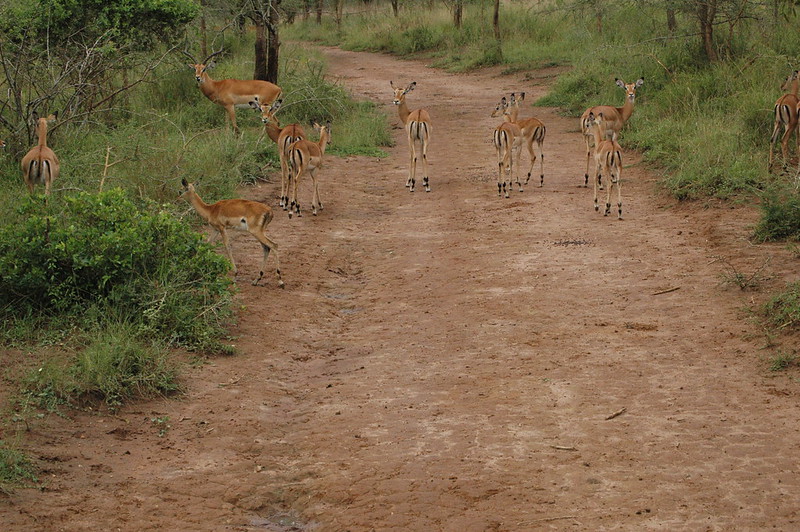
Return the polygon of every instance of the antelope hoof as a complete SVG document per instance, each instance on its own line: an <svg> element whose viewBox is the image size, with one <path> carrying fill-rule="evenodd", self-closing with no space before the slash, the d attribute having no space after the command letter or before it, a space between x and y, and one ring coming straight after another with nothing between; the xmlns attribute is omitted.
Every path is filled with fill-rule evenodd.
<svg viewBox="0 0 800 532"><path fill-rule="evenodd" d="M283 289L285 289L285 285L284 281L279 279L278 284L279 287Z"/></svg>

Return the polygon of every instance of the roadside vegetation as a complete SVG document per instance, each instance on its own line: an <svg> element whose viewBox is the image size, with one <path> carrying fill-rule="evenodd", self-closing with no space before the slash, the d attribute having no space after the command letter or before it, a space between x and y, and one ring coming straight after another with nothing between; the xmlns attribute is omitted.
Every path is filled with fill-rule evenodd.
<svg viewBox="0 0 800 532"><path fill-rule="evenodd" d="M233 353L228 331L236 315L230 264L216 244L207 244L200 219L178 193L182 178L199 183L200 194L208 201L237 197L239 187L280 178L276 146L266 135L257 111L237 110L241 137L230 132L223 108L207 100L199 90L182 49L200 53L199 16L205 16L209 45L225 51L217 57L213 78L252 79L255 33L247 23L225 32L239 8L234 3L202 12L194 0L165 0L161 2L11 1L0 8L0 138L8 144L0 156L0 203L7 206L0 230L0 346L15 356L2 375L10 389L0 417L0 491L35 480L35 464L24 456L24 430L40 416L86 407L114 411L131 399L178 393L187 350L200 356ZM321 56L301 46L282 45L278 84L283 88L282 124L332 121L335 141L330 154L382 156L391 139L385 117L370 104L354 101L343 87L327 79ZM58 119L48 130L48 142L61 160L61 172L47 201L40 186L31 198L22 181L19 160L36 142L32 111L44 116L58 111Z"/></svg>

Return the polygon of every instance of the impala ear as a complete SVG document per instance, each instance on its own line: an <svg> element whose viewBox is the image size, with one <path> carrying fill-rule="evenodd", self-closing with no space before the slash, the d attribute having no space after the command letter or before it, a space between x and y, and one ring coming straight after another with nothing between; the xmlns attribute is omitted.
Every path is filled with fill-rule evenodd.
<svg viewBox="0 0 800 532"><path fill-rule="evenodd" d="M615 81L616 85L622 88L625 88L625 84L624 81L618 78L615 78Z"/></svg>
<svg viewBox="0 0 800 532"><path fill-rule="evenodd" d="M393 82L394 81L390 81L390 85L392 89L395 89Z"/></svg>
<svg viewBox="0 0 800 532"><path fill-rule="evenodd" d="M637 88L641 87L644 82L644 78L642 77L636 81L635 86Z"/></svg>
<svg viewBox="0 0 800 532"><path fill-rule="evenodd" d="M254 110L261 111L262 109L257 95L252 98L254 99L250 101L249 104Z"/></svg>
<svg viewBox="0 0 800 532"><path fill-rule="evenodd" d="M283 100L281 99L277 99L279 100L274 101L270 107L270 111L274 114L275 113L282 107L282 104Z"/></svg>
<svg viewBox="0 0 800 532"><path fill-rule="evenodd" d="M188 68L194 71L195 69L196 71L196 66L195 64L187 63Z"/></svg>
<svg viewBox="0 0 800 532"><path fill-rule="evenodd" d="M212 61L204 67L203 71L210 70L208 69L213 69L216 65L215 61Z"/></svg>
<svg viewBox="0 0 800 532"><path fill-rule="evenodd" d="M525 98L525 92L521 92L518 98L518 101L523 102Z"/></svg>
<svg viewBox="0 0 800 532"><path fill-rule="evenodd" d="M188 183L184 176L181 182L181 183L184 188L188 188Z"/></svg>
<svg viewBox="0 0 800 532"><path fill-rule="evenodd" d="M414 81L409 84L409 86L405 89L404 93L407 93L411 91L415 88L416 84L416 82Z"/></svg>

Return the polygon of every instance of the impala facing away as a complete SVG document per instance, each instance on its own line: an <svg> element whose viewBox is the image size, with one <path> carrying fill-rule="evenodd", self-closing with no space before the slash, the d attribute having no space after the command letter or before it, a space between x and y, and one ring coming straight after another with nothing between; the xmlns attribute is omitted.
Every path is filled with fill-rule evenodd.
<svg viewBox="0 0 800 532"><path fill-rule="evenodd" d="M306 173L311 175L313 192L312 199L312 214L317 216L317 209L322 209L323 207L320 201L316 170L322 166L325 149L330 140L331 123L327 122L324 126L314 123L314 129L319 132L319 141L315 143L306 139L298 140L289 146L289 156L292 168L296 171L290 183L292 192L288 213L291 219L293 209L301 217L300 206L297 197L298 186L302 176Z"/></svg>
<svg viewBox="0 0 800 532"><path fill-rule="evenodd" d="M267 134L278 146L281 169L281 187L280 206L286 211L289 207L289 188L294 170L289 155L289 147L296 141L305 139L306 135L302 127L297 123L288 125L281 128L275 115L282 105L282 100L278 100L270 106L261 106L257 99L250 103L255 108L261 111L262 118Z"/></svg>
<svg viewBox="0 0 800 532"><path fill-rule="evenodd" d="M537 156L534 150L533 143L536 142L538 148L540 161L540 187L543 186L544 175L543 164L544 159L543 148L546 132L546 127L539 119L531 117L531 118L519 120L518 118L520 102L524 100L525 94L523 91L518 97L515 92L511 94L510 101L502 100L496 107L491 116L496 117L501 113L506 120L519 126L521 130L521 134L526 144L531 159L531 163L525 183L527 185L531 177Z"/></svg>
<svg viewBox="0 0 800 532"><path fill-rule="evenodd" d="M509 199L509 192L513 186L514 151L518 162L519 160L523 138L521 129L515 122L505 121L496 127L493 133L493 142L496 149L498 161L498 178L497 183L498 195ZM507 99L503 96L491 116L496 117L507 109L508 105ZM517 176L516 181L522 192L522 187L517 170ZM508 180L505 179L508 174Z"/></svg>
<svg viewBox="0 0 800 532"><path fill-rule="evenodd" d="M52 182L59 177L60 165L58 158L52 149L48 147L46 142L48 125L56 120L58 112L49 115L45 118L41 118L34 112L33 116L37 123L38 145L34 147L23 157L21 164L24 181L31 195L36 184L43 184L45 188L45 195L49 196Z"/></svg>
<svg viewBox="0 0 800 532"><path fill-rule="evenodd" d="M609 177L610 182L608 188L604 215L609 215L611 208L610 198L612 190L616 184L618 195L618 218L622 220L622 204L620 183L622 166L621 147L613 138L607 138L608 131L607 126L608 122L602 112L595 114L591 111L585 121L586 127L590 129L594 136L595 150L596 175L594 189L594 209L599 211L597 190L600 184L602 173Z"/></svg>
<svg viewBox="0 0 800 532"><path fill-rule="evenodd" d="M389 81L394 94L393 103L398 106L398 114L405 127L409 144L410 158L409 174L406 184L410 191L414 191L415 184L417 157L416 145L418 141L421 147L423 166L423 182L426 192L431 192L427 168L427 149L431 132L431 121L428 112L423 109L409 111L406 101L406 94L415 88L416 82L411 82L405 89L394 86L393 81Z"/></svg>
<svg viewBox="0 0 800 532"><path fill-rule="evenodd" d="M277 246L266 234L266 227L274 217L269 206L259 202L241 199L234 199L222 200L212 204L206 204L195 191L194 184L187 182L185 178L181 180L183 188L181 194L195 209L202 218L218 231L222 237L227 255L233 266L234 274L238 272L233 258L226 230L227 227L248 231L261 243L263 251L263 260L258 277L251 283L255 286L262 279L270 251L274 253L277 265L276 270L279 285L282 289L284 285L281 275Z"/></svg>
<svg viewBox="0 0 800 532"><path fill-rule="evenodd" d="M775 119L771 140L768 166L768 170L771 171L773 166L773 157L774 147L780 133L781 126L785 129L781 139L781 147L784 164L788 161L788 146L790 138L797 128L798 124L798 112L800 101L798 97L798 90L800 87L800 75L799 71L795 71L782 83L781 90L786 91L776 102L774 107ZM800 150L800 134L796 140Z"/></svg>
<svg viewBox="0 0 800 532"><path fill-rule="evenodd" d="M281 88L267 81L230 79L214 80L208 75L207 71L216 65L212 60L209 64L209 60L224 50L218 50L207 57L201 62L197 62L195 58L186 51L182 52L194 62L188 65L195 71L195 77L201 91L208 99L224 108L235 133L239 132L236 120L235 107L251 107L250 102L257 100L262 105L269 106L281 95Z"/></svg>
<svg viewBox="0 0 800 532"><path fill-rule="evenodd" d="M615 79L616 85L624 89L626 93L626 98L623 107L616 107L605 105L591 107L582 114L580 121L580 127L585 140L587 156L587 162L584 186L588 186L588 174L591 155L591 146L594 139L594 135L588 123L588 117L591 112L595 117L602 113L606 136L616 142L620 131L633 113L634 107L636 90L644 83L644 78L639 78L636 82L629 84L620 79Z"/></svg>

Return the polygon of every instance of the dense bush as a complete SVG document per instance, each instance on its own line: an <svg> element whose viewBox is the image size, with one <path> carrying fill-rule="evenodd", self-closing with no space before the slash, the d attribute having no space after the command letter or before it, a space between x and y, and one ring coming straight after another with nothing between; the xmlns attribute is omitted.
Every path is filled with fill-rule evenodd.
<svg viewBox="0 0 800 532"><path fill-rule="evenodd" d="M0 227L0 317L7 322L21 317L56 318L60 326L87 326L107 319L112 308L114 318L132 320L146 337L171 344L200 348L209 348L222 333L230 296L229 263L194 231L171 214L152 205L136 205L120 188L99 194L81 193L65 197L63 203L52 201L48 207L39 196L23 200L15 223Z"/></svg>

